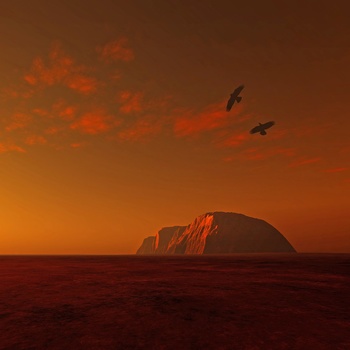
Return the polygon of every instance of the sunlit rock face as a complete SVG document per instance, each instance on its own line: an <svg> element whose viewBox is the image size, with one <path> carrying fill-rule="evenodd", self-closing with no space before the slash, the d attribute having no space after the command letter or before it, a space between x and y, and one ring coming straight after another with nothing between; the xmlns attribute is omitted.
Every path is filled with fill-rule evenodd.
<svg viewBox="0 0 350 350"><path fill-rule="evenodd" d="M186 226L176 226L174 227L166 227L157 232L154 243L154 254L168 254L168 248L169 244L173 237L177 237L179 235L183 233L183 232L186 228Z"/></svg>
<svg viewBox="0 0 350 350"><path fill-rule="evenodd" d="M162 228L154 238L154 242L153 251L145 253L141 250L145 243L145 241L136 254L218 254L241 253L284 252L295 252L295 250L283 235L276 229L265 221L240 214L221 212L212 212L197 217L191 224L186 227L182 227Z"/></svg>

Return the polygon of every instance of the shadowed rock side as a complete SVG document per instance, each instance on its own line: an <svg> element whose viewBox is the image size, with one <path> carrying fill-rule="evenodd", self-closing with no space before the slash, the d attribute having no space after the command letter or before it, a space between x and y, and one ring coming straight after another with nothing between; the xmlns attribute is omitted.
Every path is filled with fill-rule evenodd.
<svg viewBox="0 0 350 350"><path fill-rule="evenodd" d="M154 244L153 252L144 252L140 249L145 245L145 240L137 254L217 254L240 253L279 252L296 252L295 250L283 235L271 225L262 220L246 216L242 214L219 212L212 212L197 217L191 224L186 227L177 226L179 227L163 228L154 238L156 243L157 235L159 244Z"/></svg>
<svg viewBox="0 0 350 350"><path fill-rule="evenodd" d="M150 236L146 238L145 238L142 244L138 250L137 250L136 254L154 254L154 248L155 236Z"/></svg>

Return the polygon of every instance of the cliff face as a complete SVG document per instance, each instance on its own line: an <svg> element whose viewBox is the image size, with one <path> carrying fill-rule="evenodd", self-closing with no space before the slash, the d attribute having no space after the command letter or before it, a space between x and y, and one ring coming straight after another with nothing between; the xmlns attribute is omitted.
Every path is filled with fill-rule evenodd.
<svg viewBox="0 0 350 350"><path fill-rule="evenodd" d="M154 254L168 254L167 250L170 242L174 236L176 237L180 234L185 230L186 226L175 226L173 227L167 227L163 228L159 231L156 234L153 248Z"/></svg>
<svg viewBox="0 0 350 350"><path fill-rule="evenodd" d="M136 254L153 254L154 252L154 246L155 236L150 236L146 238L145 238L142 244L138 250L137 250Z"/></svg>
<svg viewBox="0 0 350 350"><path fill-rule="evenodd" d="M212 212L197 217L191 224L186 227L179 226L160 230L156 236L152 253L145 253L148 254L217 254L240 253L277 252L295 252L295 250L283 235L276 229L265 221L240 214L220 212ZM145 254L141 251L143 244L136 254Z"/></svg>

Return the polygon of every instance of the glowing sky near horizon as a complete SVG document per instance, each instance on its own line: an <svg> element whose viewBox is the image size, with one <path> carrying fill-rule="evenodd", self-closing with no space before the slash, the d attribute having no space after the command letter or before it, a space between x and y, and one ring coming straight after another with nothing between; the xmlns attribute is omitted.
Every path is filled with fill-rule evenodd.
<svg viewBox="0 0 350 350"><path fill-rule="evenodd" d="M204 1L152 1L50 1L37 0L0 3L0 182L0 254L133 254L145 238L165 226L187 225L197 216L210 211L233 211L266 220L280 231L299 252L350 252L350 99L350 28L348 23L349 3L336 0L331 7L324 1L297 1L290 3L269 0L264 2ZM242 102L227 113L224 108L231 92L241 84L245 85ZM250 135L249 130L259 122L276 121L266 136Z"/></svg>

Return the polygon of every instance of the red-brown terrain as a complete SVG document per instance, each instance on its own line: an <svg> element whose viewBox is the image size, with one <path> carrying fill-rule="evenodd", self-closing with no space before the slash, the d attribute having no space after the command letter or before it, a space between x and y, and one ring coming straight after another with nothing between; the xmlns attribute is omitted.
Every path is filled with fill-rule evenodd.
<svg viewBox="0 0 350 350"><path fill-rule="evenodd" d="M0 349L236 349L350 349L350 255L300 254L197 256L0 256Z"/></svg>
<svg viewBox="0 0 350 350"><path fill-rule="evenodd" d="M266 221L241 214L229 212L209 212L195 218L194 221L187 226L182 226L164 227L153 236L146 237L136 253L144 255L149 254L164 255L179 254L192 255L213 254L218 255L222 254L241 253L295 253L296 251L284 236L275 228Z"/></svg>

